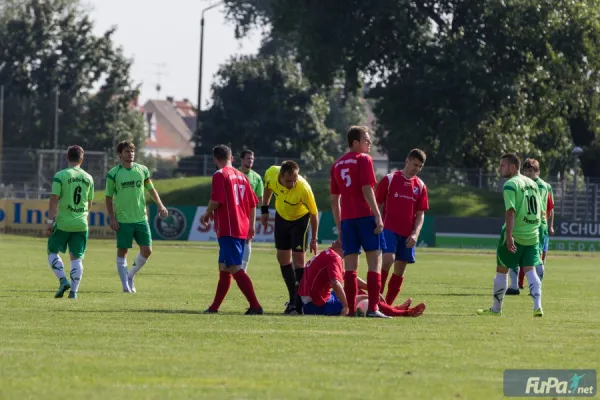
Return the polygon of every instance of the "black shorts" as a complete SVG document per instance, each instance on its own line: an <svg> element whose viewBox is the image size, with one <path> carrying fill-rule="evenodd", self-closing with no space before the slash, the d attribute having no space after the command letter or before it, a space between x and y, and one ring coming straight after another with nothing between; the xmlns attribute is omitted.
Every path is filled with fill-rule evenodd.
<svg viewBox="0 0 600 400"><path fill-rule="evenodd" d="M275 219L274 236L276 249L281 250L291 250L294 252L305 252L308 246L308 230L310 218L310 213L296 220L288 221L276 213Z"/></svg>

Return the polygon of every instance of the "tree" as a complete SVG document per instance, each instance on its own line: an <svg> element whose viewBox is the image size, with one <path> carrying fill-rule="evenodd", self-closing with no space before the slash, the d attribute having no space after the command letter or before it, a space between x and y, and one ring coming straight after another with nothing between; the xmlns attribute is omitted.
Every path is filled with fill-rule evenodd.
<svg viewBox="0 0 600 400"><path fill-rule="evenodd" d="M326 98L311 90L296 65L288 59L275 56L267 57L245 56L233 59L219 70L212 88L213 94L213 106L201 114L201 127L195 143L200 143L195 152L205 154L216 144L224 143L235 149L252 148L259 156L271 156L295 158L301 158L312 168L319 169L324 163L332 161L332 155L328 153L336 134L325 126L325 119L329 111Z"/></svg>
<svg viewBox="0 0 600 400"><path fill-rule="evenodd" d="M102 150L113 147L114 127L120 124L130 137L138 138L143 135L142 124L133 121L129 105L138 94L138 90L129 77L131 63L112 42L113 28L98 38L93 33L93 24L77 0L11 0L9 15L0 20L0 61L0 84L5 87L6 102L4 128L5 146L34 147L48 148L53 147L53 131L56 107L59 112L59 146L77 143L90 150ZM56 89L58 89L58 108L56 104Z"/></svg>
<svg viewBox="0 0 600 400"><path fill-rule="evenodd" d="M378 101L375 110L381 141L379 146L393 158L402 157L412 147L419 146L426 150L434 164L491 169L501 152L509 150L542 157L545 165L565 164L571 143L566 123L591 101L590 90L599 86L596 72L599 68L600 6L594 1L564 2L530 0L484 1L469 0L409 1L348 0L341 2L266 0L248 3L241 0L227 0L228 16L238 24L240 35L258 24L270 24L269 35L286 38L295 44L297 60L315 87L331 87L341 72L349 91L355 92L361 82L361 72L373 83L369 94Z"/></svg>

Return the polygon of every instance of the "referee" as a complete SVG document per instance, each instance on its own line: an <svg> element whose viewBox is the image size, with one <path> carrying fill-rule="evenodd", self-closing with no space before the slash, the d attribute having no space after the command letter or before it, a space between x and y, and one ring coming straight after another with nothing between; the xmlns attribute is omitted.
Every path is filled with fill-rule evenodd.
<svg viewBox="0 0 600 400"><path fill-rule="evenodd" d="M308 228L311 227L311 234L310 250L316 255L318 251L317 241L318 229L318 211L312 190L306 179L299 175L299 165L293 161L284 161L281 166L271 166L265 173L264 182L265 186L261 209L261 222L266 229L269 218L269 206L272 195L276 197L275 204L276 213L275 220L274 235L277 252L277 259L280 265L282 275L289 293L289 299L284 314L292 315L301 314L302 306L298 307L297 287L302 278L305 264L305 255L308 245Z"/></svg>

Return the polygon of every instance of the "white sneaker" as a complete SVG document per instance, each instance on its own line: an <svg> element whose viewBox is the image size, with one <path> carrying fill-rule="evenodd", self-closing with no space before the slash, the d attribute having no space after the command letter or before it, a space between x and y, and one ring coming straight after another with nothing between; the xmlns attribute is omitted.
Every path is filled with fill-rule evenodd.
<svg viewBox="0 0 600 400"><path fill-rule="evenodd" d="M136 293L136 290L134 282L134 278L128 278L128 285L131 293Z"/></svg>

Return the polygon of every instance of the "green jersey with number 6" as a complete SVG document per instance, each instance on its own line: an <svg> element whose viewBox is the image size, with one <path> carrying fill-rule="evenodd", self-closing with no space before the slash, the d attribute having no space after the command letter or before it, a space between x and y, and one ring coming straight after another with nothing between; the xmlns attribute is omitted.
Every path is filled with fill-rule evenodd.
<svg viewBox="0 0 600 400"><path fill-rule="evenodd" d="M94 185L93 178L85 171L79 167L70 167L58 172L53 179L52 188L52 195L59 196L58 207L58 214L56 217L56 225L57 229L67 232L84 232L88 230L88 224L89 202L93 200L94 196Z"/></svg>
<svg viewBox="0 0 600 400"><path fill-rule="evenodd" d="M539 241L539 229L541 222L541 202L540 193L537 184L532 180L519 173L508 180L503 187L503 194L505 210L514 209L515 213L515 217L513 235L514 241L522 245L528 246L537 244ZM503 232L507 226L503 225Z"/></svg>

